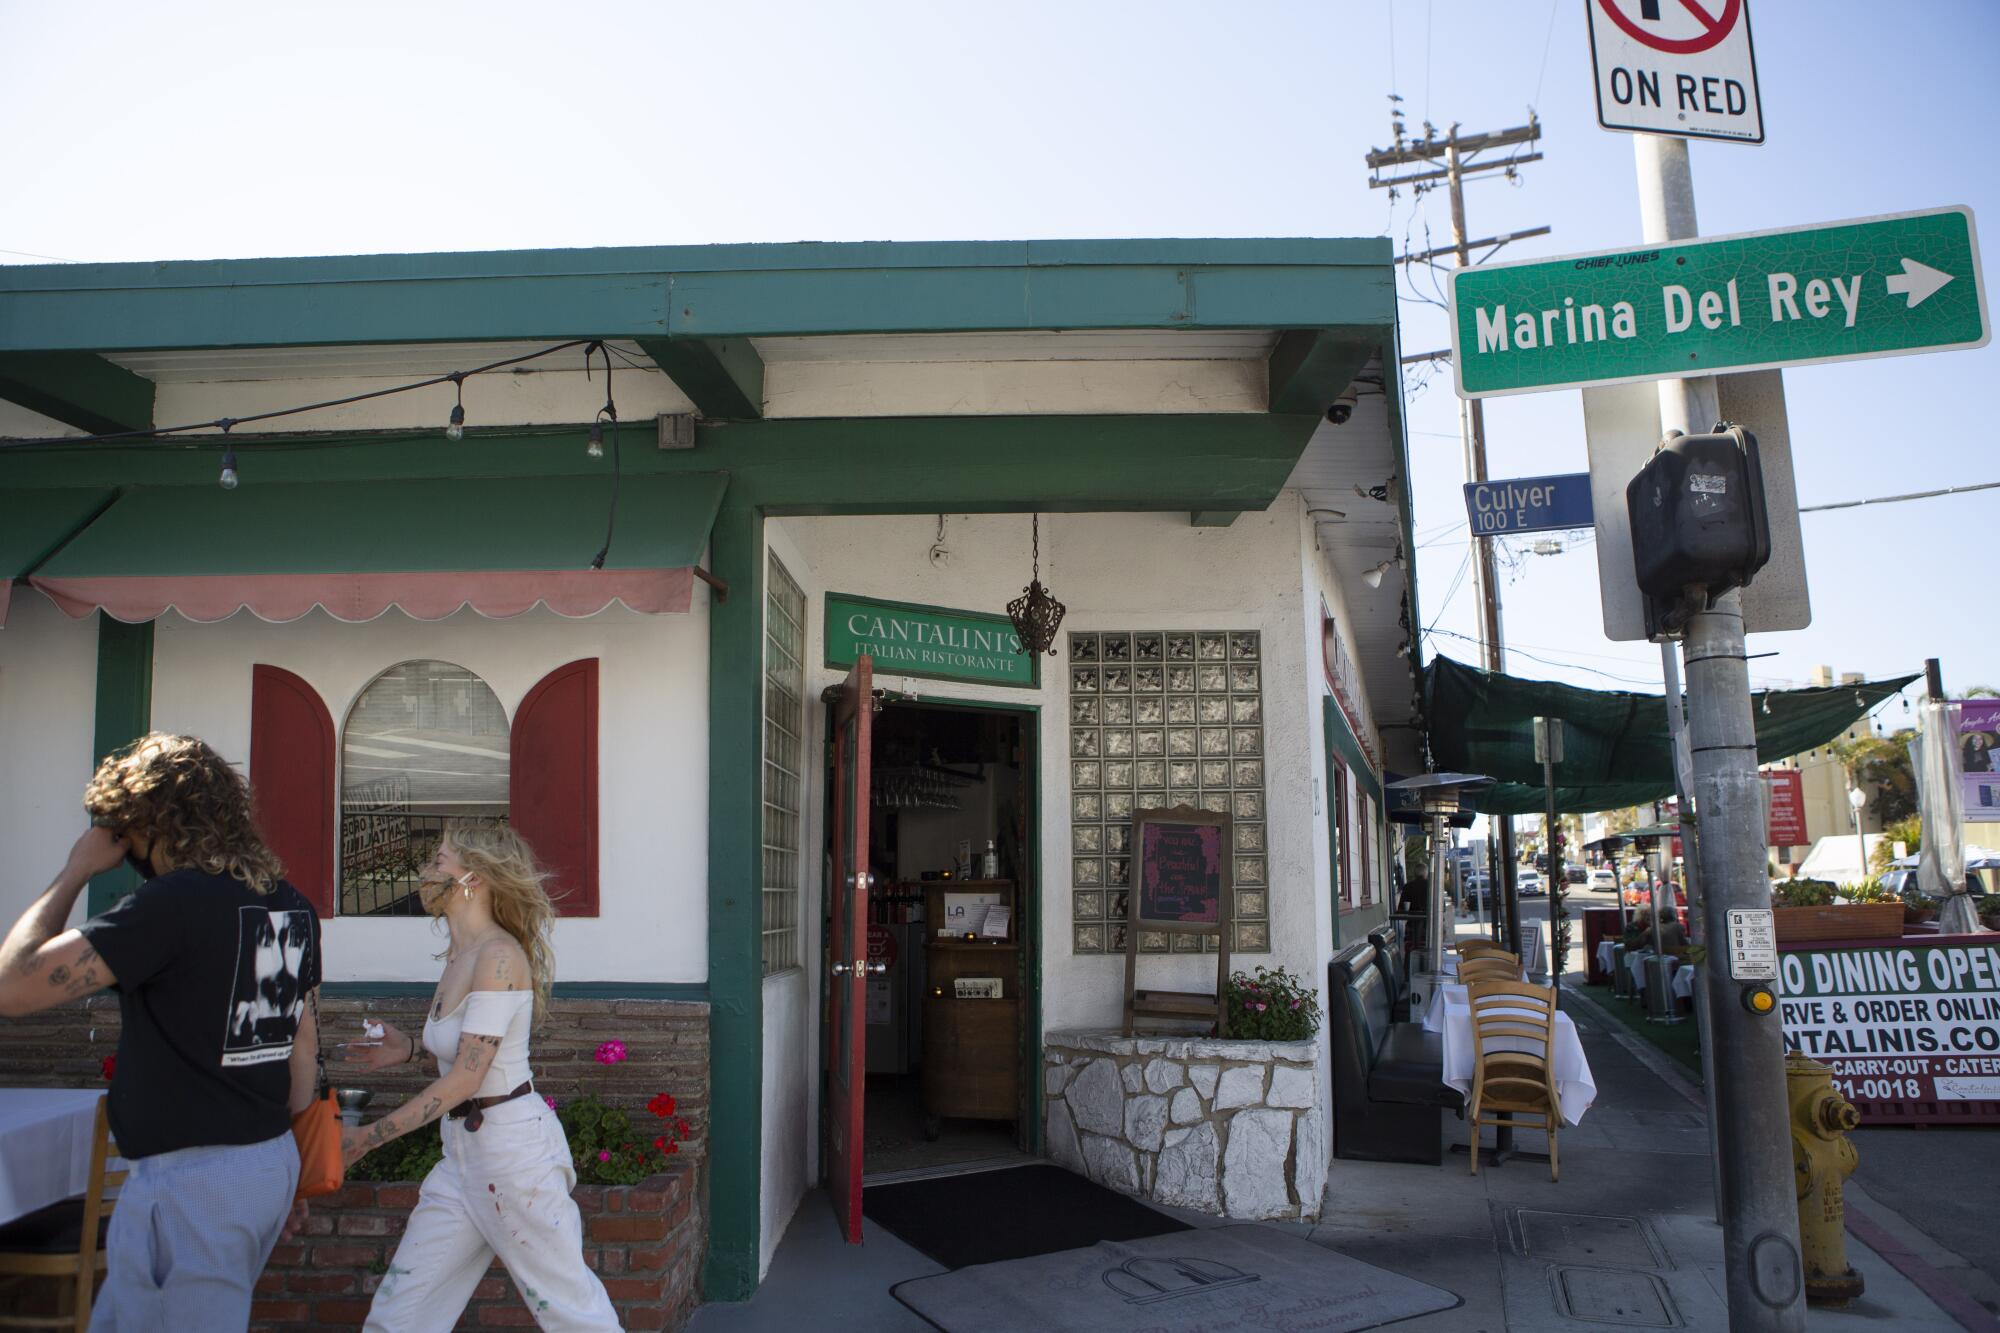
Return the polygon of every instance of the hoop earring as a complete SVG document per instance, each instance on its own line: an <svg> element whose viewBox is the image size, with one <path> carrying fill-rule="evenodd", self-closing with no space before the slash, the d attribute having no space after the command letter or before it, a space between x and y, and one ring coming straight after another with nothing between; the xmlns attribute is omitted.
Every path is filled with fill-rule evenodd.
<svg viewBox="0 0 2000 1333"><path fill-rule="evenodd" d="M472 893L469 885L461 885L462 898L467 901L471 901Z"/></svg>

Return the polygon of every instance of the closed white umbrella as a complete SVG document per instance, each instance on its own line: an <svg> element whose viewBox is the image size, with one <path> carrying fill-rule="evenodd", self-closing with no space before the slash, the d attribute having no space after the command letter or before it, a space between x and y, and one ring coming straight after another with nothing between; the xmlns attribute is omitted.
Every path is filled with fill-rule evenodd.
<svg viewBox="0 0 2000 1333"><path fill-rule="evenodd" d="M1917 866L1919 887L1925 894L1944 899L1938 920L1940 933L1967 934L1983 932L1970 892L1962 827L1960 754L1955 741L1956 707L1946 701L1926 699L1920 706L1921 732L1913 747L1917 766L1919 807L1924 833Z"/></svg>

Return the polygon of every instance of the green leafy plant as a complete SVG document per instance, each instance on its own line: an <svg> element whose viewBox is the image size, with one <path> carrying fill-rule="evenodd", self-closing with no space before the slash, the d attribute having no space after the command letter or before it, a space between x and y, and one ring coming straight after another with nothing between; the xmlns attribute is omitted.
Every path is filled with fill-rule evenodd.
<svg viewBox="0 0 2000 1333"><path fill-rule="evenodd" d="M420 1182L443 1156L440 1126L434 1122L369 1152L347 1169L348 1179L382 1182Z"/></svg>
<svg viewBox="0 0 2000 1333"><path fill-rule="evenodd" d="M1226 1037L1233 1039L1272 1041L1296 1041L1309 1039L1317 1032L1321 1016L1317 994L1304 981L1287 970L1259 967L1253 976L1238 971L1230 977L1225 990L1225 1005L1228 1018Z"/></svg>
<svg viewBox="0 0 2000 1333"><path fill-rule="evenodd" d="M1837 886L1829 881L1798 878L1781 882L1773 891L1773 906L1788 907L1804 907L1827 906L1832 904Z"/></svg>
<svg viewBox="0 0 2000 1333"><path fill-rule="evenodd" d="M1858 884L1848 885L1841 890L1841 896L1846 902L1854 904L1871 904L1895 902L1900 900L1881 881L1878 876L1873 876Z"/></svg>
<svg viewBox="0 0 2000 1333"><path fill-rule="evenodd" d="M550 1098L570 1145L579 1184L632 1185L664 1170L691 1129L676 1113L675 1098L661 1092L647 1104L654 1122L637 1124L630 1115L587 1093L560 1105ZM347 1172L349 1179L382 1182L420 1182L443 1156L440 1126L435 1122L376 1149L358 1160Z"/></svg>

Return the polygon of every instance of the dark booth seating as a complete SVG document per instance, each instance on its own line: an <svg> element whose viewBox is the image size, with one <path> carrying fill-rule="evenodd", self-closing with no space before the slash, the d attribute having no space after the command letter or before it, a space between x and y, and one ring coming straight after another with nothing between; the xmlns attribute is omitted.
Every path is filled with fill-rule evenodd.
<svg viewBox="0 0 2000 1333"><path fill-rule="evenodd" d="M1377 949L1377 965L1382 971L1389 990L1391 1018L1401 1023L1411 1017L1407 978L1407 965L1400 934L1394 923L1386 923L1369 932L1368 939Z"/></svg>
<svg viewBox="0 0 2000 1333"><path fill-rule="evenodd" d="M1424 1031L1420 1023L1393 1023L1388 986L1375 944L1356 945L1329 964L1329 1027L1331 1035L1335 1154L1338 1158L1435 1164L1442 1161L1442 1109L1462 1109L1462 1097L1443 1083L1440 1036Z"/></svg>

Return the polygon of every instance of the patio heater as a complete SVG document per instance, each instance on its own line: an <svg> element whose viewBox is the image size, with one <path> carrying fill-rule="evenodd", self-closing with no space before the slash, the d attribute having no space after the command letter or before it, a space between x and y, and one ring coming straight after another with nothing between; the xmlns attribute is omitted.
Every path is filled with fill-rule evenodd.
<svg viewBox="0 0 2000 1333"><path fill-rule="evenodd" d="M1473 812L1472 795L1494 783L1491 777L1454 773L1431 773L1387 784L1403 795L1410 805L1398 818L1409 823L1420 819L1428 829L1430 846L1430 876L1423 972L1412 971L1410 978L1411 1013L1423 1013L1438 987L1444 949L1444 881L1451 859L1449 843L1452 827L1470 823Z"/></svg>
<svg viewBox="0 0 2000 1333"><path fill-rule="evenodd" d="M1635 841L1643 857L1650 861L1657 850L1660 860L1649 867L1649 910L1654 951L1645 961L1645 977L1644 999L1648 1021L1671 1024L1683 1021L1675 1011L1668 967L1668 957L1661 949L1662 935L1659 897L1665 866L1666 844L1657 836L1641 836Z"/></svg>

